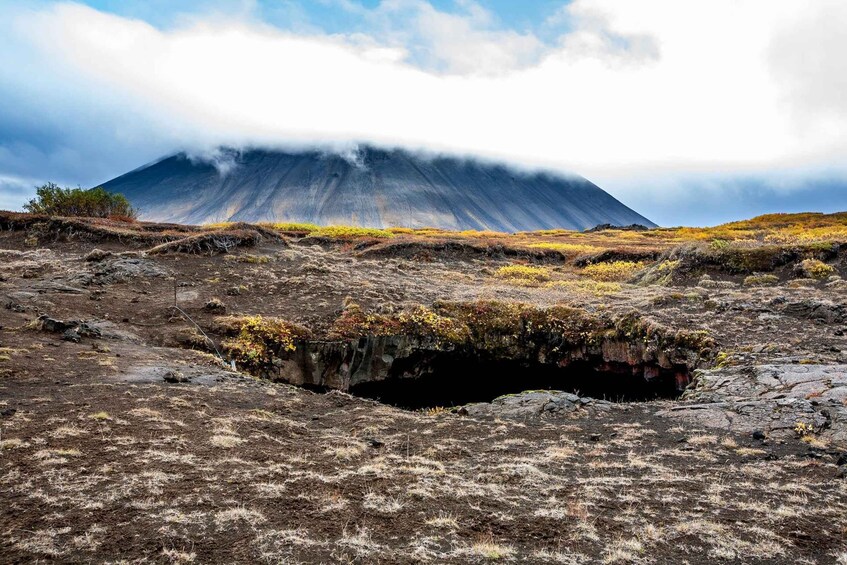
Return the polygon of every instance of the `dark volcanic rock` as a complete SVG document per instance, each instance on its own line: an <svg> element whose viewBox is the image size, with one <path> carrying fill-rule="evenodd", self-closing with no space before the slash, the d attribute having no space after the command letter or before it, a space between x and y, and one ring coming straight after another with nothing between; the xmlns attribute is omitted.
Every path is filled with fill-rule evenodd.
<svg viewBox="0 0 847 565"><path fill-rule="evenodd" d="M428 158L402 150L383 150L362 146L353 159L314 151L294 153L262 150L230 151L231 165L223 172L209 163L191 159L180 153L102 184L106 189L126 195L146 219L181 223L285 221L384 227L397 226L514 231L556 228L585 229L601 224L651 226L655 225L582 177L543 173L526 173L502 165L448 157Z"/></svg>

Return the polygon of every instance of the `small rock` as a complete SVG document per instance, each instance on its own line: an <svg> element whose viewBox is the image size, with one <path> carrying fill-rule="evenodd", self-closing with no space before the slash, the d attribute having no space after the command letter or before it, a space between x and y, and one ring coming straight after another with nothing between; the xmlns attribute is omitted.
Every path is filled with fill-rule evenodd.
<svg viewBox="0 0 847 565"><path fill-rule="evenodd" d="M766 437L765 433L759 430L757 430L752 433L752 438L755 440L759 441L763 441L767 438Z"/></svg>
<svg viewBox="0 0 847 565"><path fill-rule="evenodd" d="M83 322L76 328L76 332L83 337L100 338L102 334L98 328L91 326Z"/></svg>
<svg viewBox="0 0 847 565"><path fill-rule="evenodd" d="M99 262L113 255L111 252L98 249L95 248L84 256L84 260L88 262Z"/></svg>
<svg viewBox="0 0 847 565"><path fill-rule="evenodd" d="M65 331L62 335L62 340L69 341L75 343L80 343L81 337L76 328L72 328Z"/></svg>
<svg viewBox="0 0 847 565"><path fill-rule="evenodd" d="M163 376L163 381L170 383L184 383L189 382L189 379L180 372L176 370L168 370Z"/></svg>
<svg viewBox="0 0 847 565"><path fill-rule="evenodd" d="M61 320L53 319L45 315L41 315L38 319L40 330L53 333L61 333L74 327L78 324L71 322L66 322Z"/></svg>
<svg viewBox="0 0 847 565"><path fill-rule="evenodd" d="M226 312L226 307L223 302L216 298L213 298L207 302L204 306L204 311L222 314Z"/></svg>

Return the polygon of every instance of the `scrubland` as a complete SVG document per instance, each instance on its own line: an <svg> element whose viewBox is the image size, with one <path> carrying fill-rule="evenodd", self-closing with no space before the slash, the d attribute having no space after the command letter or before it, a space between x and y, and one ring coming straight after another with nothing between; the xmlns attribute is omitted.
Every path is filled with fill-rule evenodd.
<svg viewBox="0 0 847 565"><path fill-rule="evenodd" d="M847 303L847 214L772 215L712 228L609 229L592 232L551 231L513 234L397 228L379 230L294 224L186 226L5 214L0 215L0 538L0 561L14 563L847 563L847 454L840 417L847 402ZM402 336L426 354L477 351L481 357L437 386L479 390L513 380L515 400L532 379L532 365L509 365L508 375L494 374L490 356L519 354L541 367L565 362L579 350L580 362L604 375L633 356L662 365L673 355L690 365L691 388L684 395L577 407L565 413L476 412L445 402L410 410L328 387L292 387L288 361L323 343L352 352L364 340ZM560 389L581 393L558 373ZM760 370L754 391L743 378ZM609 376L609 400L617 381Z"/></svg>

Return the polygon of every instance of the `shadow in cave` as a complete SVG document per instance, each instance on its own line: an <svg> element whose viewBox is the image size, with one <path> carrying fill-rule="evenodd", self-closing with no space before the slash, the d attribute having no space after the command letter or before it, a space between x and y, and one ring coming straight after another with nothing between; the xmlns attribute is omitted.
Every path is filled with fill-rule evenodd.
<svg viewBox="0 0 847 565"><path fill-rule="evenodd" d="M396 362L386 380L367 382L352 386L349 393L407 409L456 406L476 402L489 402L500 396L532 390L556 390L574 393L582 396L618 402L629 402L678 398L689 381L688 368L663 369L656 366L632 366L625 363L594 363L579 361L564 367L539 363L531 363L509 360L493 360L465 359L447 355L428 360L409 358L403 364ZM652 376L648 379L644 377L645 372Z"/></svg>

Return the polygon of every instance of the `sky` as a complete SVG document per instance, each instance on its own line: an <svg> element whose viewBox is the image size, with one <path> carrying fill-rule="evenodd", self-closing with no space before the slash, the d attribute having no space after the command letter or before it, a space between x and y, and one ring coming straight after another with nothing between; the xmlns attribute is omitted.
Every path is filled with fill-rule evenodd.
<svg viewBox="0 0 847 565"><path fill-rule="evenodd" d="M346 149L359 142L506 161L526 169L546 169L582 175L660 225L710 225L770 212L847 210L847 4L841 0L321 0L97 0L74 2L0 0L0 208L19 209L43 181L87 188L179 150L203 156L220 146Z"/></svg>

